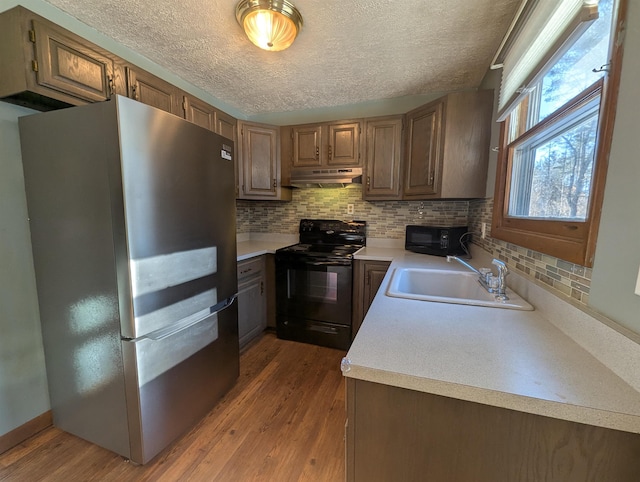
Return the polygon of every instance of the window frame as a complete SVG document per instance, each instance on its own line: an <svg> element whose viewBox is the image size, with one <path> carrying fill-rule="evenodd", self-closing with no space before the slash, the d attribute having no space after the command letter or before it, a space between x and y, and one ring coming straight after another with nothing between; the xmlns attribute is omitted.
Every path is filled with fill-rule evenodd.
<svg viewBox="0 0 640 482"><path fill-rule="evenodd" d="M500 123L500 134L495 187L492 226L492 237L587 267L593 266L598 229L599 225L615 117L620 79L623 48L622 41L627 14L628 0L619 0L612 37L612 51L608 75L567 103L540 123L510 143L508 139L510 116ZM597 133L597 142L587 218L583 221L556 219L527 219L508 216L509 186L511 178L510 154L514 144L522 141L523 137L532 135L554 122L558 117L567 115L575 110L577 104L583 102L584 98L599 90L601 97L601 105Z"/></svg>

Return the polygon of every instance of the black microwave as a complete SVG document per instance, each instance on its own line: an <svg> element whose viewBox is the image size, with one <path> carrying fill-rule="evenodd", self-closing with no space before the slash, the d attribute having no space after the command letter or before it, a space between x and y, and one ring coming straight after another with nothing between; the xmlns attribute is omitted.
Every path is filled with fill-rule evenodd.
<svg viewBox="0 0 640 482"><path fill-rule="evenodd" d="M417 225L406 225L405 249L411 251L418 253L440 256L455 255L462 255L466 254L470 236L467 226L444 227Z"/></svg>

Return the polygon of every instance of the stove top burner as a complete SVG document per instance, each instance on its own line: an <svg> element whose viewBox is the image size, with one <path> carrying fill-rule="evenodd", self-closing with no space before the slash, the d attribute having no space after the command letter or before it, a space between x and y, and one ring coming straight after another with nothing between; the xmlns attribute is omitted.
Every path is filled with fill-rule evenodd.
<svg viewBox="0 0 640 482"><path fill-rule="evenodd" d="M302 254L312 256L343 257L347 258L352 257L353 253L360 249L363 245L336 245L316 244L300 243L295 245L284 248L278 250L279 253L291 253Z"/></svg>
<svg viewBox="0 0 640 482"><path fill-rule="evenodd" d="M366 222L360 221L318 220L302 219L299 225L300 243L295 245L277 250L279 254L284 255L351 259L356 251L366 244Z"/></svg>

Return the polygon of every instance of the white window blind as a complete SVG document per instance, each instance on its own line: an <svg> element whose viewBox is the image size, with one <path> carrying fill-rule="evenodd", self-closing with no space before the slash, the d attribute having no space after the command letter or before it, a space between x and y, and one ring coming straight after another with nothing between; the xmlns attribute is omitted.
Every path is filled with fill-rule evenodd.
<svg viewBox="0 0 640 482"><path fill-rule="evenodd" d="M582 32L598 15L597 0L538 0L521 28L510 35L516 35L515 39L505 39L502 45L508 45L508 52L499 52L496 56L504 59L501 65L503 69L499 101L498 114L501 121L526 92L526 88L532 84L545 65L555 57L567 40L573 37L577 31Z"/></svg>

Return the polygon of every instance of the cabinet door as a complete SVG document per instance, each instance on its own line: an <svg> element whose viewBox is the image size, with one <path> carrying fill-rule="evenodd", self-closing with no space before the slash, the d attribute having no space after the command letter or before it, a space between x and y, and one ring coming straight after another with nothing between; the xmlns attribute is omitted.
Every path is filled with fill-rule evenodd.
<svg viewBox="0 0 640 482"><path fill-rule="evenodd" d="M390 261L356 260L354 269L353 308L352 321L352 339L355 337L374 298L383 280L390 265Z"/></svg>
<svg viewBox="0 0 640 482"><path fill-rule="evenodd" d="M402 144L403 115L385 118L366 120L365 185L363 192L363 199L390 200L396 200L401 199L401 192L400 188Z"/></svg>
<svg viewBox="0 0 640 482"><path fill-rule="evenodd" d="M183 98L184 115L185 119L195 124L215 132L215 120L216 112L214 108L205 102L191 96L185 95Z"/></svg>
<svg viewBox="0 0 640 482"><path fill-rule="evenodd" d="M267 299L265 283L264 258L263 256L242 261L238 263L238 318L239 344L241 348L265 330L267 325Z"/></svg>
<svg viewBox="0 0 640 482"><path fill-rule="evenodd" d="M33 30L30 34L35 46L37 64L33 65L36 72L36 82L40 85L65 93L88 102L95 102L107 100L111 97L113 85L113 61L92 48L86 43L81 42L54 25L33 20Z"/></svg>
<svg viewBox="0 0 640 482"><path fill-rule="evenodd" d="M264 125L241 123L240 128L241 137L239 159L239 177L241 197L246 198L277 198L278 192L278 128Z"/></svg>
<svg viewBox="0 0 640 482"><path fill-rule="evenodd" d="M404 193L405 198L433 195L438 193L440 178L440 170L443 152L442 137L444 101L438 101L415 110L407 114L407 138Z"/></svg>
<svg viewBox="0 0 640 482"><path fill-rule="evenodd" d="M363 301L363 320L366 315L371 304L376 294L379 289L388 269L390 262L382 261L365 261L365 279Z"/></svg>
<svg viewBox="0 0 640 482"><path fill-rule="evenodd" d="M236 135L237 123L235 118L221 111L216 111L215 122L215 132L220 135L236 142Z"/></svg>
<svg viewBox="0 0 640 482"><path fill-rule="evenodd" d="M180 101L180 92L178 88L162 80L147 72L127 67L127 74L128 96L140 102L163 110L170 113L183 117L182 103Z"/></svg>
<svg viewBox="0 0 640 482"><path fill-rule="evenodd" d="M322 128L319 124L314 126L297 126L292 128L293 148L292 163L293 167L319 167L322 163Z"/></svg>
<svg viewBox="0 0 640 482"><path fill-rule="evenodd" d="M361 164L360 159L360 140L361 122L353 122L355 123L333 124L328 124L328 135L329 139L326 163L329 166L358 166Z"/></svg>

